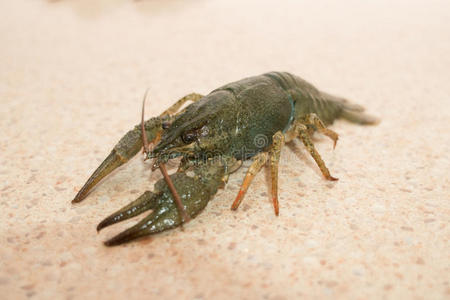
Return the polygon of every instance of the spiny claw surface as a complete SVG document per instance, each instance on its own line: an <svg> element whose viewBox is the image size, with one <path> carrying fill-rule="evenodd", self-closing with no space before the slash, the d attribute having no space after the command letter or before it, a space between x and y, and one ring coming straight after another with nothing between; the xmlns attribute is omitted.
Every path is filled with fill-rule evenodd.
<svg viewBox="0 0 450 300"><path fill-rule="evenodd" d="M134 201L120 210L108 217L97 226L98 231L105 227L130 218L150 209L154 209L149 215L135 225L105 242L105 245L110 246L118 245L140 237L149 235L173 228L181 225L182 219L175 203L171 192L164 179L160 179L155 185L155 192L146 192ZM187 214L192 218L201 212L223 183L222 179L224 171L223 167L207 169L209 173L201 177L197 176L192 177L183 172L172 174L170 177L181 198L183 206Z"/></svg>
<svg viewBox="0 0 450 300"><path fill-rule="evenodd" d="M72 201L72 203L81 202L100 180L125 163L139 152L142 147L141 127L138 125L123 136L108 156L90 177ZM156 139L162 130L162 123L169 117L163 118L156 117L158 118L151 118L144 123L147 139L151 142Z"/></svg>
<svg viewBox="0 0 450 300"><path fill-rule="evenodd" d="M149 191L146 191L137 199L113 214L106 218L100 223L99 223L97 227L97 232L104 228L111 225L133 217L138 215L150 209L155 208L157 195Z"/></svg>

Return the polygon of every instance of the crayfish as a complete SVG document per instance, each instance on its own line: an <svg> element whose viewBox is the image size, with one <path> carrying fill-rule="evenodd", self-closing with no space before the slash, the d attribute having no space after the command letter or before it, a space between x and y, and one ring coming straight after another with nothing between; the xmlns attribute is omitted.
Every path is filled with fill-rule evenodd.
<svg viewBox="0 0 450 300"><path fill-rule="evenodd" d="M268 163L270 167L272 189L271 194L275 215L279 215L278 190L278 166L281 150L285 143L299 138L317 164L324 177L328 180L338 180L332 176L311 140L311 136L316 131L330 138L336 144L339 135L328 127L337 117L359 124L375 124L379 120L364 113L361 106L350 103L346 100L320 91L304 80L294 75L284 72L273 72L247 78L222 86L205 96L195 93L185 96L160 115L141 123L124 135L112 151L91 176L75 197L73 203L82 201L93 187L102 179L134 156L144 147L146 158L152 159L152 169L160 168L164 176L155 185L154 192L146 191L134 201L108 217L98 225L97 230L138 215L149 210L153 211L135 225L105 242L107 246L117 245L144 236L156 233L176 227L199 214L216 193L219 188L223 188L229 176L243 160L253 159L238 194L231 207L234 211L238 208L255 175ZM163 164L177 157L181 159L177 171L169 176ZM186 102L192 103L181 109ZM153 144L153 148L149 150L149 144Z"/></svg>

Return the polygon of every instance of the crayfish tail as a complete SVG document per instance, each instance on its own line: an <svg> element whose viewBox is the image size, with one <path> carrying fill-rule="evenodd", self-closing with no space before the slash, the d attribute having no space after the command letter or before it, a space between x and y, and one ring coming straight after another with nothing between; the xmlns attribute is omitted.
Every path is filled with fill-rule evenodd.
<svg viewBox="0 0 450 300"><path fill-rule="evenodd" d="M375 125L379 123L380 121L379 119L373 116L366 114L362 112L349 109L344 106L343 111L342 109L341 117L345 119L350 122L362 125Z"/></svg>
<svg viewBox="0 0 450 300"><path fill-rule="evenodd" d="M333 111L334 118L342 118L350 122L362 125L377 125L380 121L379 119L373 116L364 113L365 108L358 104L352 103L345 99L323 92L321 92L322 97L326 100L328 109Z"/></svg>

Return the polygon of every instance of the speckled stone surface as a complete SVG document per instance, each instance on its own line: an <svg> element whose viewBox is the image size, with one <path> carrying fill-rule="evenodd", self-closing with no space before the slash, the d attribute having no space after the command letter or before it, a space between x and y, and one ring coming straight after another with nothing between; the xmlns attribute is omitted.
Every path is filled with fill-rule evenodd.
<svg viewBox="0 0 450 300"><path fill-rule="evenodd" d="M450 192L449 188L450 146L450 6L448 1L345 1L274 2L270 1L33 1L17 0L0 2L0 299L228 299L232 296L247 299L339 298L352 299L450 299ZM86 200L77 206L69 203L90 174L127 130L139 122L142 93L149 87L151 96L146 109L149 116L158 114L183 95L195 91L204 94L225 83L272 70L284 70L300 75L324 90L353 99L383 120L376 127L359 127L340 120L331 127L341 135L335 151L328 139L317 136L316 145L334 176L340 179L337 183L326 182L300 143L284 148L280 165L280 216L275 218L269 197L269 172L259 174L238 212L229 211L246 168L233 175L228 184L196 219L184 227L119 247L107 248L101 243L136 221L114 226L97 235L95 227L106 216L136 198L161 176L158 172L152 173L139 156L104 181Z"/></svg>

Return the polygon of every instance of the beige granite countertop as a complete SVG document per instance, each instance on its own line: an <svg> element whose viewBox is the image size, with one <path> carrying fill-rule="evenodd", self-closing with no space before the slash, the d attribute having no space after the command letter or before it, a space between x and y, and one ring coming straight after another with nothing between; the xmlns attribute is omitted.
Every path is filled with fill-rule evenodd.
<svg viewBox="0 0 450 300"><path fill-rule="evenodd" d="M40 1L18 0L0 2L0 299L229 299L230 295L245 299L339 298L344 299L450 299L450 157L450 5L448 1L256 1L171 1ZM152 187L160 173L152 173L140 155L107 179L79 206L69 203L87 178L119 138L139 121L141 99L145 90L150 88L147 116L159 114L178 98L193 91L206 93L225 83L272 70L284 70L300 75L324 90L353 99L383 120L377 127L359 127L341 120L332 127L341 137L334 152L328 139L317 136L317 147L338 182L326 182L299 142L283 150L280 168L280 217L275 217L269 199L268 173L258 174L240 210L233 212L229 209L243 177L245 168L233 175L225 189L220 191L203 212L182 230L177 229L116 248L106 248L101 242L134 223L135 219L96 233L95 226L105 217L137 197L144 190Z"/></svg>

